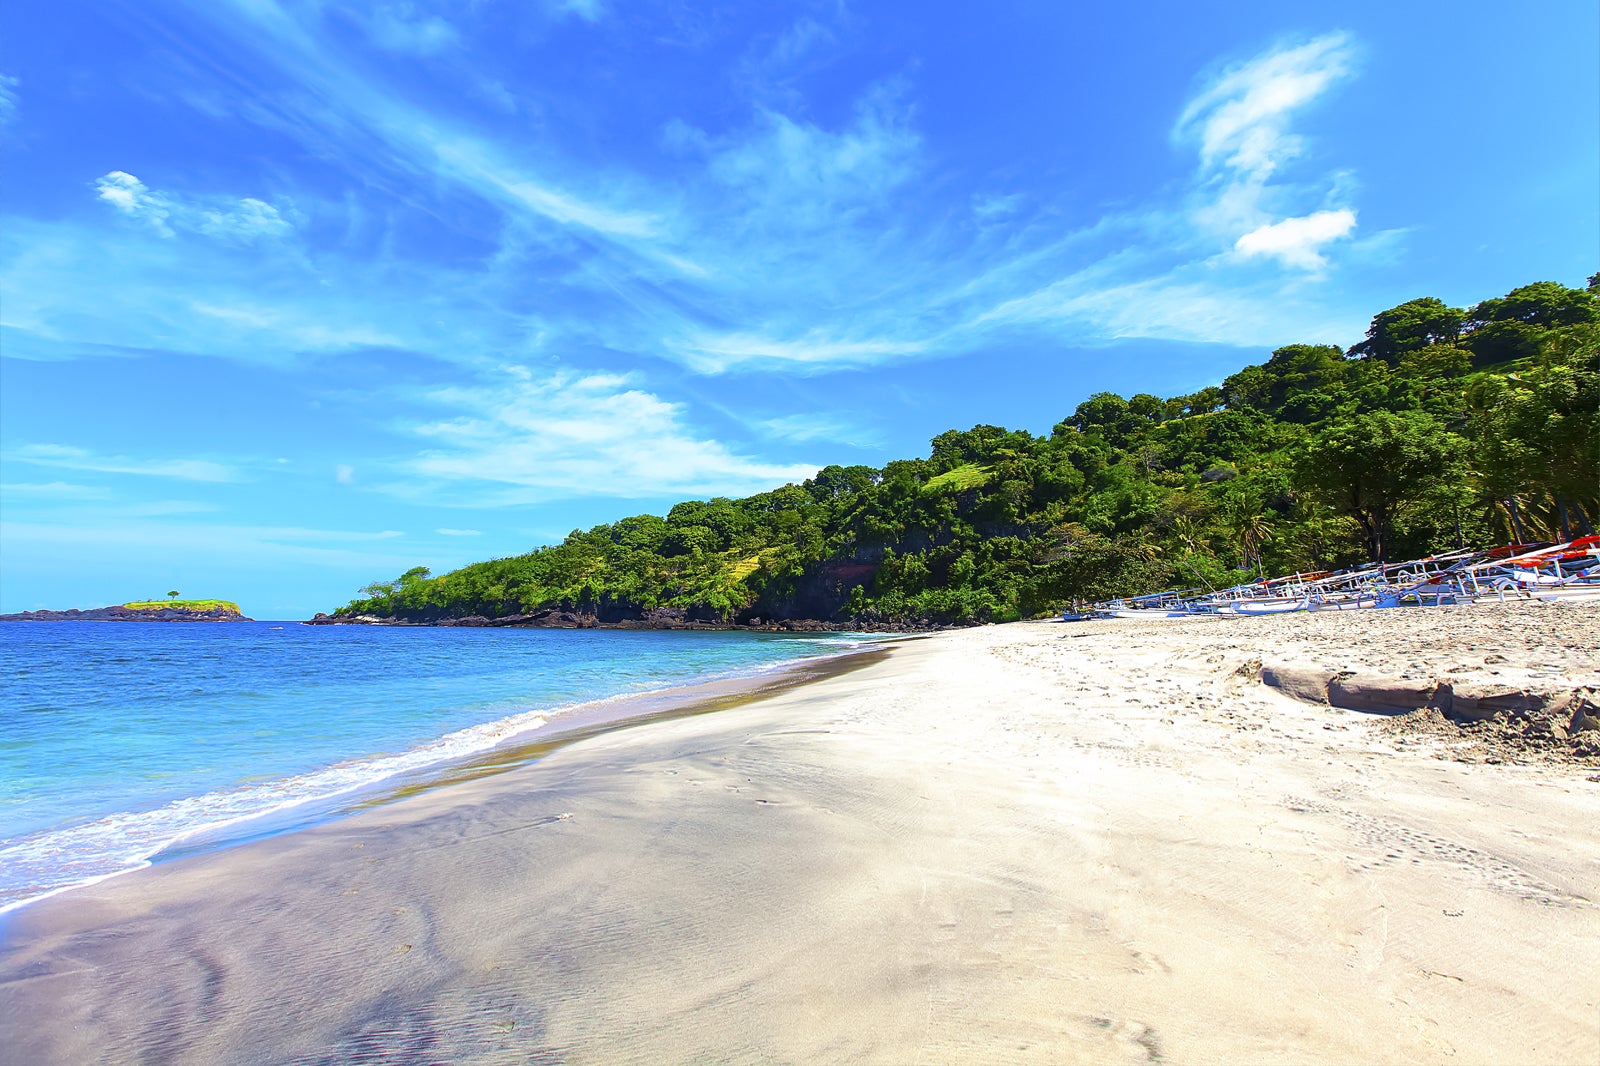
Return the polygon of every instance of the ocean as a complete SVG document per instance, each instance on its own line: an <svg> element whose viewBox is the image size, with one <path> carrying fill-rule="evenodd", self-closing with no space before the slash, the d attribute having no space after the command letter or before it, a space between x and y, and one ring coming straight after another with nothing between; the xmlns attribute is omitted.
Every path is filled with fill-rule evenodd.
<svg viewBox="0 0 1600 1066"><path fill-rule="evenodd" d="M850 650L873 638L847 634L309 626L293 623L24 623L0 623L0 911L70 886L144 866L203 841L208 848L258 836L295 814L312 819L337 817L346 802L377 783L487 749L511 736L558 727L563 711L582 704L709 680L766 672L797 661Z"/></svg>

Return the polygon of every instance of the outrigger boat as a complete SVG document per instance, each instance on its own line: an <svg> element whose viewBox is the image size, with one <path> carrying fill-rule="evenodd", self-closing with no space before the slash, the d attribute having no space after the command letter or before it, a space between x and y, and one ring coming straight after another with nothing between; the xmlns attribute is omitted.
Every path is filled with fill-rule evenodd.
<svg viewBox="0 0 1600 1066"><path fill-rule="evenodd" d="M1468 605L1489 600L1530 599L1561 602L1579 602L1600 598L1600 536L1589 535L1559 544L1517 544L1485 550L1462 550L1394 564L1378 564L1337 572L1298 573L1220 590L1183 589L1113 600L1061 614L1064 621L1098 618L1175 619L1203 616L1256 616L1312 611L1377 609L1408 606Z"/></svg>

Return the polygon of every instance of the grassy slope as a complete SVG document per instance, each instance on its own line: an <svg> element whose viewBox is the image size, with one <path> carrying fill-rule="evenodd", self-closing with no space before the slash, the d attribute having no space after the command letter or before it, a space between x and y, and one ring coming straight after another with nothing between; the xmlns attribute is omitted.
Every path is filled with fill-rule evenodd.
<svg viewBox="0 0 1600 1066"><path fill-rule="evenodd" d="M142 601L124 603L123 607L133 610L157 610L165 608L171 608L195 611L225 610L235 613L243 613L236 602L213 599L178 599L176 600Z"/></svg>

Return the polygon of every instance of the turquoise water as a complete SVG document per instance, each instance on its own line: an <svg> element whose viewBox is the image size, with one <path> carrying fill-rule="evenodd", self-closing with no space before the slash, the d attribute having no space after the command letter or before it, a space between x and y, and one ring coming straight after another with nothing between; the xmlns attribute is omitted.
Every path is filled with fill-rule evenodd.
<svg viewBox="0 0 1600 1066"><path fill-rule="evenodd" d="M313 627L290 623L63 623L0 623L0 909L76 883L142 866L197 834L216 841L250 836L265 817L319 805L389 777L484 749L511 735L547 727L574 704L776 668L785 663L847 650L866 639L851 635L575 630Z"/></svg>

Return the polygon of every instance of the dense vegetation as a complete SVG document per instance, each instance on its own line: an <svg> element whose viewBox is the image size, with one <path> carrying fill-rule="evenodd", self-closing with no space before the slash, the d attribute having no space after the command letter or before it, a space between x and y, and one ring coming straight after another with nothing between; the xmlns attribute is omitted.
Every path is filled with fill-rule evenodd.
<svg viewBox="0 0 1600 1066"><path fill-rule="evenodd" d="M1592 531L1600 511L1600 289L1600 274L1583 291L1541 281L1464 310L1427 297L1378 313L1364 340L1347 350L1328 344L1290 344L1212 387L1178 397L1093 395L1044 437L985 425L934 437L928 458L822 469L813 479L743 499L686 500L663 517L645 514L572 534L558 545L432 577L424 567L372 586L341 612L420 620L477 615L493 618L558 608L613 620L681 607L693 618L728 621L810 618L870 624L907 620L970 622L1027 617L1071 600L1092 600L1168 587L1233 584L1250 574L1311 570L1495 542L1545 540Z"/></svg>
<svg viewBox="0 0 1600 1066"><path fill-rule="evenodd" d="M132 610L156 611L166 609L197 611L213 611L220 610L241 614L238 604L232 601L213 599L182 599L170 598L162 600L138 601L124 603L123 607Z"/></svg>

